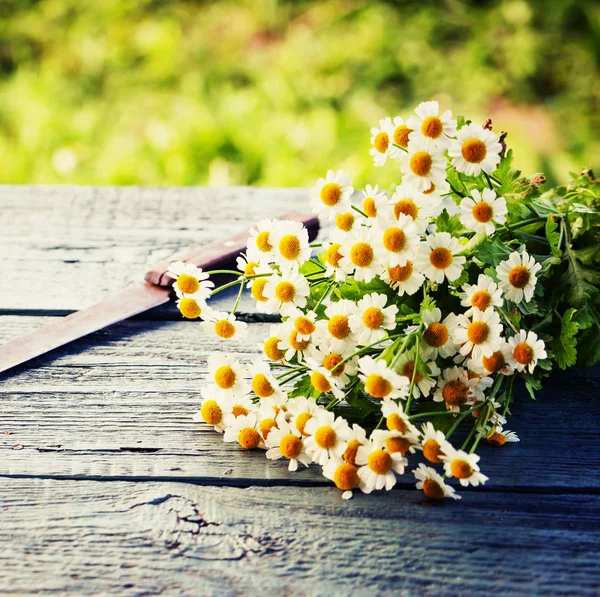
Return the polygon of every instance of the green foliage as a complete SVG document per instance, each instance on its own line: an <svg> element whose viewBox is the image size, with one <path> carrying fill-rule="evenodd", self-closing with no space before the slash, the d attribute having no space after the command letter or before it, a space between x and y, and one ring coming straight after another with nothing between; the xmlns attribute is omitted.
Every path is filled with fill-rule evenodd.
<svg viewBox="0 0 600 597"><path fill-rule="evenodd" d="M560 318L560 333L554 337L552 344L552 348L556 362L561 369L565 369L575 364L577 359L577 352L576 348L577 342L575 337L579 329L578 323L573 321L573 317L577 310L571 307Z"/></svg>

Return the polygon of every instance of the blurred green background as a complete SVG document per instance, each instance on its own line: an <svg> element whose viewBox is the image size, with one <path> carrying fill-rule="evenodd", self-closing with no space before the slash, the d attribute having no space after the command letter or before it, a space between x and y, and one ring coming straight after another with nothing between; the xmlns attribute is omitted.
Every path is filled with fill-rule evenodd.
<svg viewBox="0 0 600 597"><path fill-rule="evenodd" d="M446 108L479 122L491 116L495 131L509 130L507 141L516 150L516 165L527 173L544 170L552 182L566 180L569 171L600 164L600 3L586 0L504 1L356 2L351 0L175 2L146 0L46 0L0 0L0 183L60 183L165 185L246 184L276 186L310 185L329 168L345 168L355 176L355 184L378 183L387 186L399 180L397 163L374 169L369 153L369 130L382 116L408 115L418 102L435 98Z"/></svg>

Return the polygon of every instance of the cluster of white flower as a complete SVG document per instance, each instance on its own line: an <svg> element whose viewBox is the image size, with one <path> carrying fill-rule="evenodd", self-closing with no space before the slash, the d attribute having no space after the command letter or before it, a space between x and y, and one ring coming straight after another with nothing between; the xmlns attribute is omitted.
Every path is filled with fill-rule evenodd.
<svg viewBox="0 0 600 597"><path fill-rule="evenodd" d="M203 401L197 420L209 424L245 449L263 448L270 459L288 458L290 471L315 462L348 498L356 487L367 493L375 489L391 489L408 464L408 456L418 451L429 464L443 464L443 476L422 462L414 471L418 487L430 498L459 497L444 478L455 477L462 486L483 484L488 478L480 472L475 449L481 437L496 445L519 439L504 428L510 395L500 402L496 401L501 384L516 372L533 372L538 362L547 358L544 343L534 332L516 328L507 312L532 301L541 265L522 248L511 252L495 267L484 266L467 244L475 235L490 236L507 222L507 206L491 176L500 162L503 148L498 136L488 129L471 123L459 126L449 110L441 114L437 102L422 102L408 120L387 118L371 131L371 154L379 167L389 158L399 161L403 179L392 195L368 185L356 202L352 180L346 173L329 171L309 192L314 211L332 224L318 257L312 257L307 230L295 221L263 220L251 231L246 254L238 259L240 294L231 313L214 312L205 304L213 285L204 271L176 262L170 269L181 313L188 318L201 318L208 331L224 339L241 336L247 327L234 316L243 287L248 287L260 313L280 313L283 323L272 326L262 349L265 356L245 365L220 352L209 357L210 386L202 389ZM357 396L370 413L379 408L379 422L368 435L366 425L350 424L342 412L350 396ZM469 452L454 448L448 439L467 415L475 423L475 437ZM415 411L415 405L424 401L444 403L433 415L446 414L454 424L444 432L424 420L433 413ZM436 219L445 214L459 223L460 233L438 229ZM450 186L448 171L461 173L468 180L460 190Z"/></svg>

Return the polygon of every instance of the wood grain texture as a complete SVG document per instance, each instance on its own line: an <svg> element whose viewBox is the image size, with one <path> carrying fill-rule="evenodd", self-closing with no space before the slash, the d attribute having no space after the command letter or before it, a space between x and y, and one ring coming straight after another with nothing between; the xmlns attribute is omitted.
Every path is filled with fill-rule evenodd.
<svg viewBox="0 0 600 597"><path fill-rule="evenodd" d="M315 467L290 476L284 463L268 462L261 453L249 454L222 442L220 437L206 427L190 421L200 402L200 389L207 381L206 360L211 351L224 348L221 341L207 336L194 322L130 320L81 340L18 370L0 385L1 410L0 415L0 474L92 478L172 478L203 483L238 484L327 483ZM554 489L589 492L600 491L600 404L594 399L600 391L600 367L592 371L557 375L535 403L521 390L509 428L518 432L523 442L498 448L481 445L483 471L491 478L485 489L548 491ZM232 353L246 363L260 353L260 339L267 337L269 324L252 324L251 340L226 343ZM43 318L0 316L0 340L22 333ZM403 486L412 485L413 479L407 474ZM24 447L18 450L11 449L16 443Z"/></svg>
<svg viewBox="0 0 600 597"><path fill-rule="evenodd" d="M597 561L600 554L600 496L548 496L500 493L473 495L466 501L431 507L415 492L391 492L376 498L360 495L345 503L335 490L320 488L249 488L200 487L179 483L140 483L11 479L3 482L3 506L0 512L0 584L11 587L11 594L112 595L293 595L424 595L598 595Z"/></svg>

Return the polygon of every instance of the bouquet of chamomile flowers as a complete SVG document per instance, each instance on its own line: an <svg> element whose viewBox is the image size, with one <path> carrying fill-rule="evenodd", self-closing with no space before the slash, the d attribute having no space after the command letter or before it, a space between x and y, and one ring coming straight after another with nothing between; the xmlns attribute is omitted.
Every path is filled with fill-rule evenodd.
<svg viewBox="0 0 600 597"><path fill-rule="evenodd" d="M243 334L247 325L235 318L243 288L249 289L259 312L282 315L262 346L263 356L250 363L239 362L224 350L209 357L210 384L202 389L203 402L195 419L223 433L223 439L247 449L263 449L268 459L287 459L290 471L315 464L349 499L354 491L390 490L411 464L417 487L430 499L459 498L451 479L466 487L486 483L476 450L482 440L497 446L520 440L506 425L518 377L532 396L552 369L591 365L600 359L600 185L590 170L574 176L569 185L542 192L543 175L521 178L502 135L493 132L490 120L481 125L440 110L437 101L422 102L408 118L387 118L371 129L370 150L376 166L399 162L399 184L389 192L372 185L357 193L347 172L330 170L310 191L310 202L321 220L327 238L311 246L306 228L294 221L262 220L250 233L246 254L239 257L234 281L215 289L207 271L177 262L170 267L181 313L187 318L201 318L207 331L226 340ZM216 312L206 303L211 295L236 284L240 289L231 312Z"/></svg>

